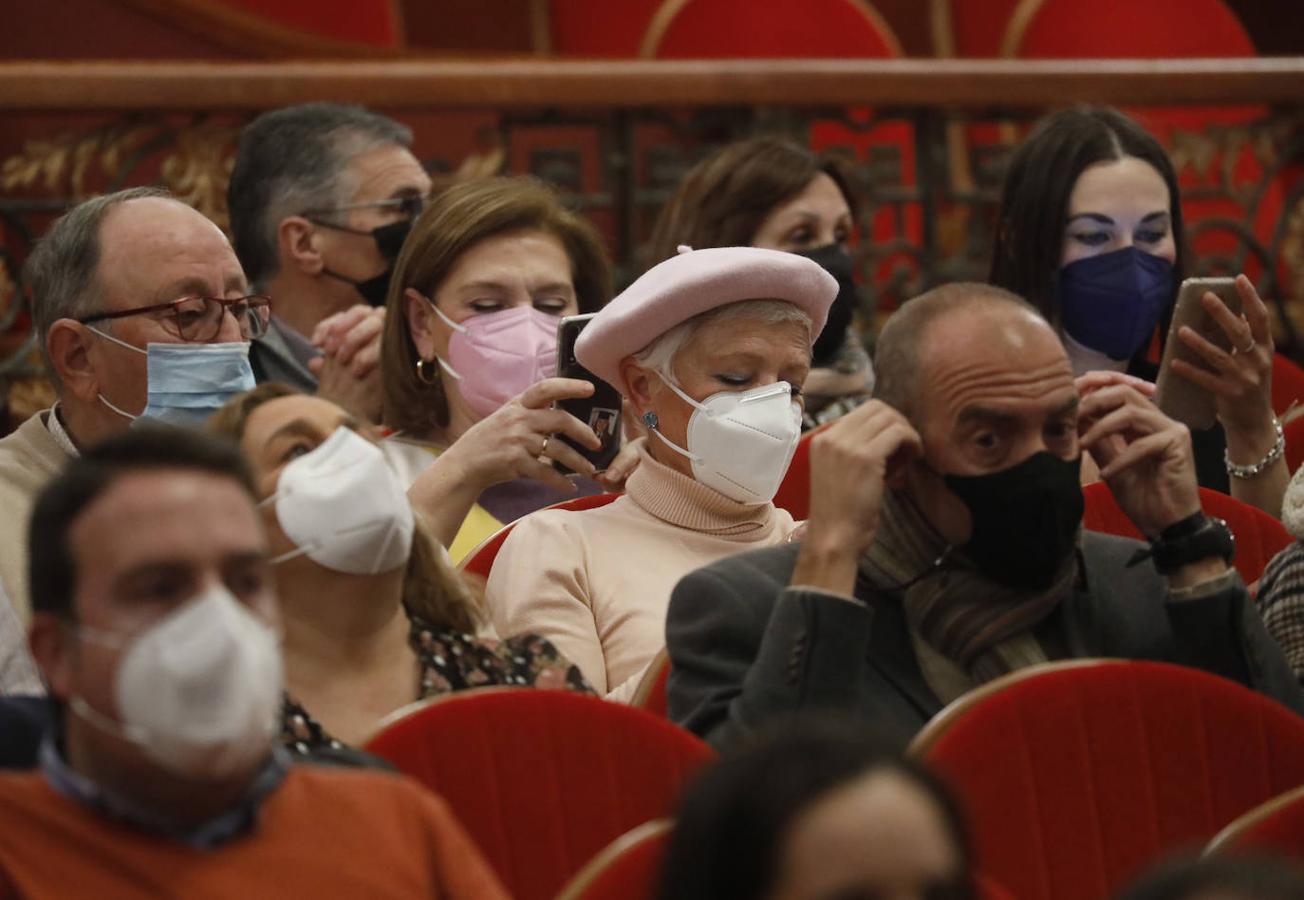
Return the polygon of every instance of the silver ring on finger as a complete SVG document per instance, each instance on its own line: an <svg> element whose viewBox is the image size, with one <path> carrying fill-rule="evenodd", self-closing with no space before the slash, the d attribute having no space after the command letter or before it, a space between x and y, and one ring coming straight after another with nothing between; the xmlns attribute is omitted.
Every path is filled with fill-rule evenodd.
<svg viewBox="0 0 1304 900"><path fill-rule="evenodd" d="M545 435L539 451L536 456L541 459L545 456L547 447L550 441L550 435Z"/></svg>
<svg viewBox="0 0 1304 900"><path fill-rule="evenodd" d="M1250 335L1249 342L1246 347L1236 349L1234 352L1242 354L1252 352L1257 346L1257 341Z"/></svg>

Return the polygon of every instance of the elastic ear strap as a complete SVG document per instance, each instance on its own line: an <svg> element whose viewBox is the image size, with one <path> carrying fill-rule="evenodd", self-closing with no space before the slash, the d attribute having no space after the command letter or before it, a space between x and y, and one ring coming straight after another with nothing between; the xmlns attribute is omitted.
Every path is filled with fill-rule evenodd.
<svg viewBox="0 0 1304 900"><path fill-rule="evenodd" d="M651 432L666 445L680 454L694 462L700 461L701 457L686 450L668 439L656 428L652 428Z"/></svg>
<svg viewBox="0 0 1304 900"><path fill-rule="evenodd" d="M144 355L148 355L147 351L134 346L103 331L91 325L85 327L90 331L101 337L125 348Z"/></svg>
<svg viewBox="0 0 1304 900"><path fill-rule="evenodd" d="M434 301L424 295L421 295L423 300L425 300L431 309L445 324L456 332L463 333L467 330L465 326L455 323L444 314L437 306Z"/></svg>

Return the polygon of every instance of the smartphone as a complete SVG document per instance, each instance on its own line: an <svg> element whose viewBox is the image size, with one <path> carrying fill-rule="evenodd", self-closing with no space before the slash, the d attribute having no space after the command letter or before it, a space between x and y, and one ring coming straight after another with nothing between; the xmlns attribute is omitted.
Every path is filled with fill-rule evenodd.
<svg viewBox="0 0 1304 900"><path fill-rule="evenodd" d="M1180 287L1157 379L1155 402L1164 413L1194 429L1202 430L1212 427L1216 420L1216 408L1212 394L1204 388L1172 372L1171 364L1174 359L1181 359L1206 370L1213 371L1201 356L1181 340L1178 333L1183 326L1188 326L1213 344L1228 352L1232 350L1230 339L1212 316L1207 313L1201 301L1206 292L1212 292L1238 317L1243 307L1233 278L1190 278L1183 281Z"/></svg>
<svg viewBox="0 0 1304 900"><path fill-rule="evenodd" d="M594 384L594 392L590 397L559 400L555 407L565 411L589 426L602 443L600 448L595 451L580 445L565 435L554 435L596 466L597 471L605 470L618 454L621 444L621 419L622 397L618 390L588 370L575 358L574 349L577 338L595 313L563 317L559 325L556 376L583 380ZM573 474L569 468L554 460L553 467L564 474Z"/></svg>

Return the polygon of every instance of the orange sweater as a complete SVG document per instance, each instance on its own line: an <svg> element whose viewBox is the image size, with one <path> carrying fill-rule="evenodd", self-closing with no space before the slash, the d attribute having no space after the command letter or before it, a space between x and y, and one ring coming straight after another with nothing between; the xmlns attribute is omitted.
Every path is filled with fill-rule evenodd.
<svg viewBox="0 0 1304 900"><path fill-rule="evenodd" d="M441 799L405 778L378 772L318 768L294 765L282 785L264 800L254 830L212 850L201 850L117 823L89 811L53 790L39 773L0 774L0 898L143 897L227 898L292 897L332 898L504 898L508 896Z"/></svg>

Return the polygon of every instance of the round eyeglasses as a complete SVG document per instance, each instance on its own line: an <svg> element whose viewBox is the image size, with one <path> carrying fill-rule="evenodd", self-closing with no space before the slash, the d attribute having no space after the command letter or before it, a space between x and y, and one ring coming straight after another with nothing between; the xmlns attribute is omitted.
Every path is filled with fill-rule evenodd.
<svg viewBox="0 0 1304 900"><path fill-rule="evenodd" d="M163 326L181 340L189 342L210 342L220 333L224 314L229 312L236 320L243 338L247 340L258 338L266 333L270 317L271 299L265 295L252 295L238 298L186 297L165 303L91 315L77 319L81 324L153 313Z"/></svg>

